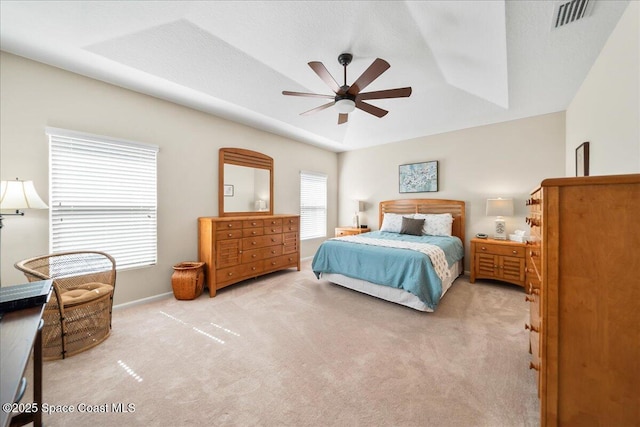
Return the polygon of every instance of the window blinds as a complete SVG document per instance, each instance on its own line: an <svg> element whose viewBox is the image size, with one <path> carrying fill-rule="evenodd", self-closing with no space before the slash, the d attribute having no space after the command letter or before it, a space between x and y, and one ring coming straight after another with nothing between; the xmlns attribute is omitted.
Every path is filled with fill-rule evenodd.
<svg viewBox="0 0 640 427"><path fill-rule="evenodd" d="M301 240L323 237L326 237L327 220L327 175L321 173L300 171L300 236Z"/></svg>
<svg viewBox="0 0 640 427"><path fill-rule="evenodd" d="M143 144L60 129L46 128L50 146L50 252L81 250L100 250L108 253L116 259L117 269L122 269L155 264L157 259L157 146Z"/></svg>

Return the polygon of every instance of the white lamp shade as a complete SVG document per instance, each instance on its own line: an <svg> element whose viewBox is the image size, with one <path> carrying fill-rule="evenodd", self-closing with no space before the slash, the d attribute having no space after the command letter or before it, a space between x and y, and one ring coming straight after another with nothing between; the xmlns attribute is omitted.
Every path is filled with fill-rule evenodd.
<svg viewBox="0 0 640 427"><path fill-rule="evenodd" d="M42 200L37 193L34 186L33 181L25 181L16 180L12 181L0 181L0 209L4 210L7 209L15 210L26 209L47 209L48 207Z"/></svg>
<svg viewBox="0 0 640 427"><path fill-rule="evenodd" d="M514 210L513 199L495 198L497 199L487 199L486 208L486 216L513 216Z"/></svg>
<svg viewBox="0 0 640 427"><path fill-rule="evenodd" d="M347 99L341 99L337 101L334 104L339 113L347 114L353 112L355 108L355 103L353 100Z"/></svg>
<svg viewBox="0 0 640 427"><path fill-rule="evenodd" d="M364 210L364 202L359 200L354 200L353 203L354 211L357 212L363 212Z"/></svg>

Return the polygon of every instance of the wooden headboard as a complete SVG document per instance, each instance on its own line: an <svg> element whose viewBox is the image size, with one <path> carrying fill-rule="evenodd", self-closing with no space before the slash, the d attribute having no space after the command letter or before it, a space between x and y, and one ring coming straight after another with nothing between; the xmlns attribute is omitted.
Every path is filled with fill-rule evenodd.
<svg viewBox="0 0 640 427"><path fill-rule="evenodd" d="M452 234L460 238L464 245L465 239L465 202L456 200L428 199L399 199L380 202L379 209L379 227L381 227L383 219L384 213L409 214L421 213L426 214L451 213L453 217Z"/></svg>

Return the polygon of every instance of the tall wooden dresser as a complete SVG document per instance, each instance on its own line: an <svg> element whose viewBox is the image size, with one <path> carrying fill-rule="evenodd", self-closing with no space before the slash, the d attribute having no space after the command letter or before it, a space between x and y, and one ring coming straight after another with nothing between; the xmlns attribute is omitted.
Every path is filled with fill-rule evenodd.
<svg viewBox="0 0 640 427"><path fill-rule="evenodd" d="M246 279L293 267L300 271L300 254L299 219L298 215L211 217L202 217L198 219L198 246L199 260L205 263L205 280L211 297L215 296L217 290Z"/></svg>
<svg viewBox="0 0 640 427"><path fill-rule="evenodd" d="M611 176L547 179L532 194L528 202L532 241L528 245L526 262L527 298L530 302L530 320L526 327L530 330L531 368L538 370L542 426L640 426L640 259L640 174Z"/></svg>

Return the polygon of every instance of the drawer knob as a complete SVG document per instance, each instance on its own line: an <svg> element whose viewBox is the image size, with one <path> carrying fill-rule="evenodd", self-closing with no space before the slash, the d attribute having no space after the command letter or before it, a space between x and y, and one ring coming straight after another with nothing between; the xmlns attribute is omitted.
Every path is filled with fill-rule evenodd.
<svg viewBox="0 0 640 427"><path fill-rule="evenodd" d="M486 250L486 247L481 247L481 250Z"/></svg>
<svg viewBox="0 0 640 427"><path fill-rule="evenodd" d="M234 235L232 233L228 233L228 237L232 237Z"/></svg>
<svg viewBox="0 0 640 427"><path fill-rule="evenodd" d="M257 267L252 267L252 271L253 269L255 272L256 268Z"/></svg>
<svg viewBox="0 0 640 427"><path fill-rule="evenodd" d="M276 262L274 261L271 262L272 265L276 265Z"/></svg>
<svg viewBox="0 0 640 427"><path fill-rule="evenodd" d="M232 226L232 225L230 222L228 225L228 228L231 228Z"/></svg>
<svg viewBox="0 0 640 427"><path fill-rule="evenodd" d="M256 231L253 231L252 234L255 235L257 234Z"/></svg>
<svg viewBox="0 0 640 427"><path fill-rule="evenodd" d="M256 226L256 222L252 222L252 225L255 226Z"/></svg>
<svg viewBox="0 0 640 427"><path fill-rule="evenodd" d="M529 367L529 369L533 369L537 371L539 371L539 366L535 364L532 362L530 362Z"/></svg>
<svg viewBox="0 0 640 427"><path fill-rule="evenodd" d="M277 231L273 228L270 230L273 232Z"/></svg>
<svg viewBox="0 0 640 427"><path fill-rule="evenodd" d="M233 274L234 273L230 272L229 271L228 276L232 276Z"/></svg>
<svg viewBox="0 0 640 427"><path fill-rule="evenodd" d="M271 251L272 254L276 254L276 251L274 250Z"/></svg>
<svg viewBox="0 0 640 427"><path fill-rule="evenodd" d="M540 225L540 221L538 219L534 218L526 217L525 220L526 223L533 227L539 226Z"/></svg>
<svg viewBox="0 0 640 427"><path fill-rule="evenodd" d="M525 330L529 330L535 332L539 332L538 328L535 327L535 326L527 324L525 324Z"/></svg>
<svg viewBox="0 0 640 427"><path fill-rule="evenodd" d="M255 258L257 255L256 254L252 254L252 258Z"/></svg>
<svg viewBox="0 0 640 427"><path fill-rule="evenodd" d="M276 242L276 239L272 238L271 240L272 242Z"/></svg>
<svg viewBox="0 0 640 427"><path fill-rule="evenodd" d="M525 295L525 301L528 302L534 302L535 300L535 299L527 295L526 297Z"/></svg>
<svg viewBox="0 0 640 427"><path fill-rule="evenodd" d="M518 254L518 251L517 250L513 250L512 253L514 254Z"/></svg>
<svg viewBox="0 0 640 427"><path fill-rule="evenodd" d="M252 245L256 245L258 243L256 241L252 241L251 243Z"/></svg>

